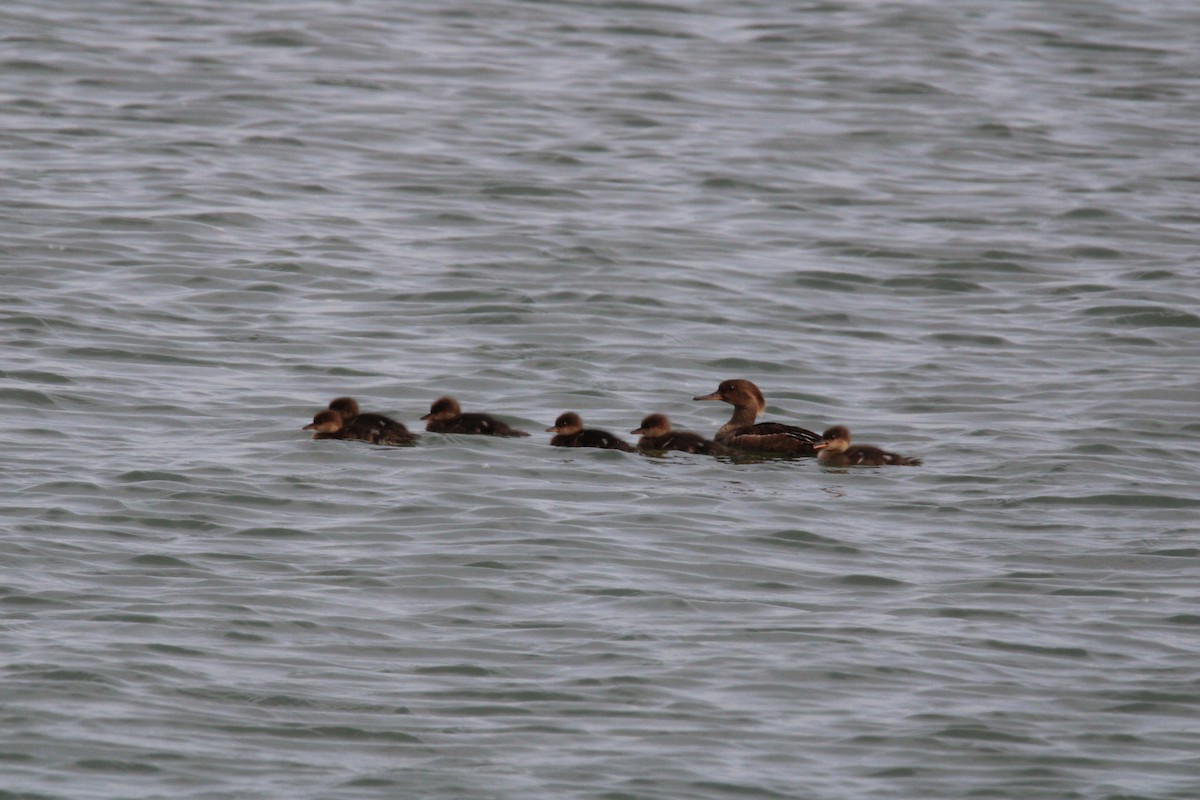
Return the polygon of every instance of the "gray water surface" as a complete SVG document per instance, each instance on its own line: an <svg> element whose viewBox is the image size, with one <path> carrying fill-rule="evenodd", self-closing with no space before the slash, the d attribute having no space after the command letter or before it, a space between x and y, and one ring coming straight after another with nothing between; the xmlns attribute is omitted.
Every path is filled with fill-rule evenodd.
<svg viewBox="0 0 1200 800"><path fill-rule="evenodd" d="M626 800L916 798L1195 798L1200 795L1199 380L1200 11L1191 2L417 2L63 2L0 7L0 398L7 422L0 473L0 798L520 798ZM817 429L843 422L859 439L925 459L922 468L826 470L810 459L729 459L550 448L544 429L565 409L622 436L653 410L711 436L730 408L691 400L733 376L755 380L769 399L765 417ZM534 433L527 440L428 435L409 449L310 439L299 427L342 393L419 429L418 417L443 393Z"/></svg>

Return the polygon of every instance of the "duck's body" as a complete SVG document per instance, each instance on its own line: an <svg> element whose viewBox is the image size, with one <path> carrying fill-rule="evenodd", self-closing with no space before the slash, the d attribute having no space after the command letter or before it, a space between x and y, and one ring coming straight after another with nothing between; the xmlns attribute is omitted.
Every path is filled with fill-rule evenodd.
<svg viewBox="0 0 1200 800"><path fill-rule="evenodd" d="M766 403L763 394L754 383L742 378L722 381L715 393L694 397L696 401L721 400L734 406L734 411L729 422L717 431L715 441L732 448L749 451L805 456L816 455L814 445L821 441L821 437L812 431L796 426L773 422L755 423L757 416L765 410Z"/></svg>
<svg viewBox="0 0 1200 800"><path fill-rule="evenodd" d="M441 433L486 435L506 437L518 437L529 436L527 432L515 429L487 414L481 413L463 413L457 401L451 397L442 397L432 404L429 413L420 418L427 422L426 431Z"/></svg>
<svg viewBox="0 0 1200 800"><path fill-rule="evenodd" d="M348 438L357 439L383 445L401 445L414 443L418 439L417 435L412 433L401 423L381 414L371 413L360 413L351 419L344 429Z"/></svg>
<svg viewBox="0 0 1200 800"><path fill-rule="evenodd" d="M902 456L871 445L852 445L849 429L839 425L829 429L823 434L822 441L816 445L818 452L818 460L822 465L834 467L902 465L916 466L922 463L920 458Z"/></svg>
<svg viewBox="0 0 1200 800"><path fill-rule="evenodd" d="M674 431L666 414L650 414L642 420L640 427L630 432L641 436L637 444L638 450L656 450L660 451L675 450L690 453L713 455L723 455L729 452L728 448L721 444L707 439L697 434L683 431Z"/></svg>
<svg viewBox="0 0 1200 800"><path fill-rule="evenodd" d="M328 439L357 440L379 445L404 445L414 443L418 437L409 431L403 424L381 414L367 413L358 413L348 419L344 418L341 412L333 409L327 409L315 415L312 423L303 427L304 430L314 430L313 439Z"/></svg>
<svg viewBox="0 0 1200 800"><path fill-rule="evenodd" d="M550 441L551 446L564 447L587 447L619 450L625 452L635 452L635 448L614 435L603 430L591 429L584 429L580 416L573 412L566 412L558 417L553 426L547 428L545 432L552 432L556 434Z"/></svg>

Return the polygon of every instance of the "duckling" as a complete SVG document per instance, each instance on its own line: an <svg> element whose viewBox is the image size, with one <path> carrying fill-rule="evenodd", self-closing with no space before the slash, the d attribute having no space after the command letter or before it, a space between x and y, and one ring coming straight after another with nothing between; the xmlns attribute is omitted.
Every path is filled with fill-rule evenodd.
<svg viewBox="0 0 1200 800"><path fill-rule="evenodd" d="M665 414L655 413L647 416L642 420L640 427L630 432L641 437L636 446L641 450L675 450L691 453L714 455L728 455L728 448L719 443L708 440L695 433L680 431L673 431L669 419Z"/></svg>
<svg viewBox="0 0 1200 800"><path fill-rule="evenodd" d="M431 406L429 413L421 417L422 421L427 421L426 430L432 432L462 434L475 434L505 437L520 437L529 436L527 432L515 429L487 414L481 413L463 413L458 402L453 397L445 396L435 401Z"/></svg>
<svg viewBox="0 0 1200 800"><path fill-rule="evenodd" d="M818 459L820 463L827 466L842 467L860 465L874 466L895 465L919 465L923 462L919 458L902 456L871 445L851 445L851 436L847 427L839 425L830 428L823 433L822 441L814 446L819 450Z"/></svg>
<svg viewBox="0 0 1200 800"><path fill-rule="evenodd" d="M761 390L751 381L743 379L729 379L721 382L716 392L706 395L694 397L696 401L721 400L734 406L734 411L729 422L720 428L714 437L715 441L730 447L742 450L806 456L817 455L813 446L822 440L815 432L795 426L775 422L755 423L756 417L765 410L766 402Z"/></svg>
<svg viewBox="0 0 1200 800"><path fill-rule="evenodd" d="M407 430L404 425L383 415L371 413L359 413L346 420L338 410L328 409L316 413L312 423L302 429L315 431L313 439L322 439L360 440L379 445L401 445L414 443L418 437Z"/></svg>
<svg viewBox="0 0 1200 800"><path fill-rule="evenodd" d="M337 397L328 404L328 409L336 411L341 415L343 422L347 422L360 413L359 405L355 399L350 397Z"/></svg>
<svg viewBox="0 0 1200 800"><path fill-rule="evenodd" d="M551 446L566 447L590 447L619 450L625 452L635 452L635 448L612 434L605 431L593 429L584 429L582 420L576 412L565 412L558 417L553 425L545 430L556 434L550 441Z"/></svg>

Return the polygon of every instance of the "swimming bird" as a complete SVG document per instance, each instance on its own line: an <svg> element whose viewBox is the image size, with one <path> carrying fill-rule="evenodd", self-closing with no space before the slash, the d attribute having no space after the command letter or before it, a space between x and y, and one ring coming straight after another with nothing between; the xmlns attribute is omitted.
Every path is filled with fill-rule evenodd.
<svg viewBox="0 0 1200 800"><path fill-rule="evenodd" d="M636 446L641 450L676 450L685 452L712 455L723 455L729 452L728 448L717 442L711 441L695 433L673 430L669 419L665 414L656 413L646 416L642 421L640 427L630 432L641 437Z"/></svg>
<svg viewBox="0 0 1200 800"><path fill-rule="evenodd" d="M350 397L337 397L328 404L328 409L336 411L341 415L343 422L347 422L360 413L359 405L355 399Z"/></svg>
<svg viewBox="0 0 1200 800"><path fill-rule="evenodd" d="M435 401L431 406L429 413L421 417L422 421L427 421L426 430L432 432L462 434L475 434L508 437L518 437L529 436L527 432L515 429L487 414L481 413L463 413L458 402L453 397L445 396Z"/></svg>
<svg viewBox="0 0 1200 800"><path fill-rule="evenodd" d="M558 417L553 425L545 430L556 434L550 441L551 446L566 447L589 447L618 450L626 452L635 452L635 448L612 434L602 430L584 429L582 420L576 412L565 412Z"/></svg>
<svg viewBox="0 0 1200 800"><path fill-rule="evenodd" d="M304 426L302 430L314 430L313 439L326 439L359 440L379 445L402 445L414 443L418 437L407 430L404 425L381 414L367 413L358 413L347 421L338 410L327 409L316 413L311 424Z"/></svg>
<svg viewBox="0 0 1200 800"><path fill-rule="evenodd" d="M773 422L755 423L756 417L765 410L766 402L761 390L751 381L743 379L731 379L720 382L716 392L706 395L694 397L696 401L719 400L735 406L730 421L720 428L714 437L715 441L730 447L742 450L806 456L816 455L814 445L821 441L821 437L812 431L796 426Z"/></svg>
<svg viewBox="0 0 1200 800"><path fill-rule="evenodd" d="M923 462L919 458L902 456L871 445L851 445L851 436L847 427L840 425L829 428L824 433L821 442L815 445L819 452L818 459L822 465L840 467L862 465L872 466L895 465L919 465Z"/></svg>

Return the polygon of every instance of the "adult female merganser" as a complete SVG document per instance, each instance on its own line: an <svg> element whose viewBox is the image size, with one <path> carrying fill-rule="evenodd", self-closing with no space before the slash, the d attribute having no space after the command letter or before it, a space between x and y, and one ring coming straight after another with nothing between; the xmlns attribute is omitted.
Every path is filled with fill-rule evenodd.
<svg viewBox="0 0 1200 800"><path fill-rule="evenodd" d="M665 414L656 413L646 416L642 421L640 427L630 432L642 436L637 445L639 450L675 450L691 453L714 455L723 455L729 452L728 448L719 443L711 441L695 433L680 431L673 431L669 419Z"/></svg>
<svg viewBox="0 0 1200 800"><path fill-rule="evenodd" d="M765 410L766 402L762 393L753 382L743 379L732 379L721 382L716 392L693 398L698 401L721 400L734 406L734 411L729 422L719 429L714 438L718 442L731 447L743 450L807 456L816 455L815 446L822 438L812 431L795 426L775 422L755 423L756 416Z"/></svg>
<svg viewBox="0 0 1200 800"><path fill-rule="evenodd" d="M845 426L837 425L824 432L822 441L815 445L819 452L818 459L820 463L827 466L840 467L863 465L872 466L895 465L918 465L922 463L920 458L902 456L871 445L851 445L851 438L849 430Z"/></svg>
<svg viewBox="0 0 1200 800"><path fill-rule="evenodd" d="M605 431L593 429L584 429L582 420L578 414L573 412L565 412L557 418L553 426L547 428L545 432L552 432L556 434L550 441L551 446L566 447L589 447L618 450L626 452L635 452L635 448L612 434Z"/></svg>
<svg viewBox="0 0 1200 800"><path fill-rule="evenodd" d="M421 417L422 421L427 421L426 430L431 432L459 434L475 434L508 437L518 437L529 436L527 432L515 429L487 414L481 413L463 413L458 402L454 398L447 396L435 401L431 406L429 413Z"/></svg>

